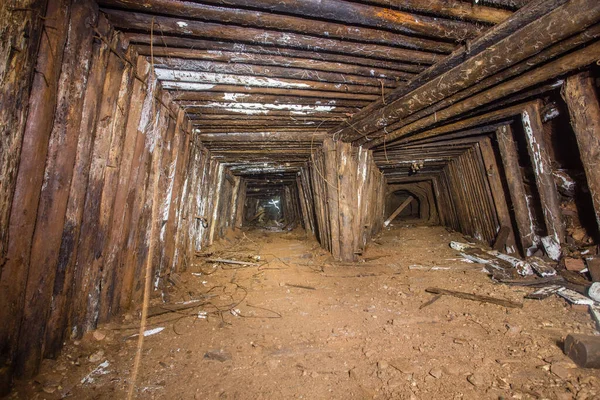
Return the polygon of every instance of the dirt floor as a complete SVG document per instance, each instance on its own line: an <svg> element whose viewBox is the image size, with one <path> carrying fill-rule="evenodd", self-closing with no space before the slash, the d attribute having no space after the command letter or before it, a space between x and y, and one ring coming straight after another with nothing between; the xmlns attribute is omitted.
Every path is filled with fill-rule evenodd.
<svg viewBox="0 0 600 400"><path fill-rule="evenodd" d="M508 308L445 296L421 309L433 296L424 290L431 286L498 297L520 302L531 289L494 284L478 264L467 263L447 244L452 240L465 241L459 233L450 233L441 227L405 226L388 229L373 242L358 264L337 263L302 231L284 232L250 231L225 240L208 250L212 257L251 259L261 265L246 267L208 262L200 258L169 293L170 304L201 298L204 305L151 318L149 328L165 329L146 338L137 390L139 399L459 399L600 399L600 373L578 368L561 352L560 343L569 332L592 334L596 330L588 313L571 308L563 299L525 300L523 309ZM58 361L46 360L36 381L19 382L10 399L119 399L125 397L136 348L137 314L125 315L121 323L104 326L81 340L68 343Z"/></svg>

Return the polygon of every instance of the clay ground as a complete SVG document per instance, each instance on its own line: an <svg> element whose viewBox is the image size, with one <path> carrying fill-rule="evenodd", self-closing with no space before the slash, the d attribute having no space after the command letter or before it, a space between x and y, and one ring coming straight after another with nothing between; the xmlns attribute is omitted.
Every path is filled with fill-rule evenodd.
<svg viewBox="0 0 600 400"><path fill-rule="evenodd" d="M260 256L261 267L232 268L199 261L184 274L168 300L172 303L204 298L204 306L151 318L151 328L164 327L163 331L146 338L137 392L139 399L452 399L530 399L591 399L600 397L598 371L578 369L561 353L560 342L569 332L594 333L594 324L587 313L570 308L561 298L551 297L542 301L526 300L523 309L512 309L445 296L423 309L418 308L433 297L424 289L433 286L520 301L531 289L494 284L478 265L466 263L447 243L464 238L441 227L394 227L380 235L361 258L364 262L353 264L334 263L314 240L307 240L303 231L281 232L253 231L224 240L208 251L224 258ZM39 376L34 381L20 382L10 398L21 399L119 399L125 397L136 350L135 329L138 317L126 314L121 323L100 327L99 334L86 336L83 340L68 343L58 361L46 360ZM452 268L439 270L424 268L435 266Z"/></svg>

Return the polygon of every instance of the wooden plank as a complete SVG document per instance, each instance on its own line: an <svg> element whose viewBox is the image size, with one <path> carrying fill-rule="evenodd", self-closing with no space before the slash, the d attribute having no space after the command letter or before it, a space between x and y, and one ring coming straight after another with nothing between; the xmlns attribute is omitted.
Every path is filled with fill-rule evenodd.
<svg viewBox="0 0 600 400"><path fill-rule="evenodd" d="M474 37L481 33L483 28L474 24L423 16L416 16L412 14L387 8L376 7L357 3L350 3L339 0L321 0L317 5L289 0L280 0L277 4L267 0L209 0L208 3L245 8L265 10L273 14L280 13L312 17L323 20L331 20L341 22L346 25L355 25L375 27L412 35L448 39L456 39L461 40Z"/></svg>
<svg viewBox="0 0 600 400"><path fill-rule="evenodd" d="M339 64L342 70L349 64L376 69L381 68L398 71L418 73L426 69L426 65L413 64L409 62L386 60L375 58L368 58L346 54L340 54L324 52L316 52L279 46L268 46L245 44L240 48L241 43L175 36L150 35L149 33L134 33L128 32L124 35L131 43L135 44L141 55L150 56L154 51L165 56L171 54L186 58L182 52L198 50L203 51L211 50L216 53L213 59L228 62L242 62L261 65L287 65L299 67L304 66L309 69L315 69L332 70L327 67L321 66L321 62ZM450 52L455 47L451 43L432 41L432 49L441 52ZM287 59L290 64L285 64ZM152 53L150 48L152 42Z"/></svg>
<svg viewBox="0 0 600 400"><path fill-rule="evenodd" d="M352 262L357 260L358 244L355 238L360 235L361 230L357 230L355 224L355 219L361 221L361 214L358 200L357 191L362 189L357 187L357 169L358 161L356 157L352 152L352 144L337 141L336 152L337 164L335 174L335 180L338 190L338 214L333 216L338 220L340 249L339 259L342 261L348 261Z"/></svg>
<svg viewBox="0 0 600 400"><path fill-rule="evenodd" d="M600 228L600 172L597 166L600 165L600 106L593 77L587 74L583 73L567 78L563 90L562 95L568 107L572 127L576 137L587 180L588 186L594 207L597 224Z"/></svg>
<svg viewBox="0 0 600 400"><path fill-rule="evenodd" d="M425 290L426 292L441 295L447 295L459 298L464 299L481 302L494 304L509 308L523 308L523 303L518 303L508 300L495 298L493 297L455 291L431 287L430 287Z"/></svg>
<svg viewBox="0 0 600 400"><path fill-rule="evenodd" d="M494 24L502 22L513 14L510 11L486 6L485 5L471 4L460 2L451 3L443 0L430 0L425 3L419 0L404 0L396 5L399 9L414 12L438 15L442 17L447 17ZM377 4L388 7L390 6L389 0L371 0L371 2Z"/></svg>

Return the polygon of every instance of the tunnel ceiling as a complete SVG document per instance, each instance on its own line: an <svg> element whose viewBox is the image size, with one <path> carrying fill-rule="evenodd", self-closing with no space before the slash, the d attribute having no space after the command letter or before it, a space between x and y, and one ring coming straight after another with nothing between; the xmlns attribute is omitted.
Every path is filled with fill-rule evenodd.
<svg viewBox="0 0 600 400"><path fill-rule="evenodd" d="M386 0L366 0L360 1L230 0L179 1L171 0L99 0L101 10L135 47L139 54L149 58L162 85L185 110L192 121L195 131L212 154L238 175L257 176L266 173L279 173L281 179L286 179L308 160L312 150L320 145L326 134L333 135L352 124L353 118L358 112L414 79L425 70L504 20L528 1L522 0L496 0L480 1L477 6L470 1L420 0L393 2ZM410 174L410 154L424 152L420 146L399 151L392 150L377 157L392 157L399 162L386 173ZM450 151L435 149L426 157L432 160L422 171L435 170L466 145L462 144Z"/></svg>

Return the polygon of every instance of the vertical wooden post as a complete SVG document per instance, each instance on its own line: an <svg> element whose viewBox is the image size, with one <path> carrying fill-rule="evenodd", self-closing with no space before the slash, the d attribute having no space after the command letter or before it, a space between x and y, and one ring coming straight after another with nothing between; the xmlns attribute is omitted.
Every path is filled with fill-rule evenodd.
<svg viewBox="0 0 600 400"><path fill-rule="evenodd" d="M50 1L44 17L44 34L41 41L29 98L27 119L24 129L18 170L8 229L8 245L5 263L0 271L0 349L0 357L14 360L17 356L16 347L20 332L19 326L26 302L26 288L30 263L30 252L34 231L39 200L44 176L49 140L51 134L57 101L59 78L67 35L67 27L70 9L70 0ZM18 356L16 368L18 375L32 376L38 368L30 364L25 365L22 358ZM13 102L2 107L14 107ZM7 234L3 227L2 237ZM15 124L14 129L18 129L18 124Z"/></svg>
<svg viewBox="0 0 600 400"><path fill-rule="evenodd" d="M352 144L339 141L335 146L338 163L336 167L336 180L334 181L338 186L338 215L333 217L338 219L339 233L339 256L342 261L353 261L357 260L355 235L360 233L355 231L354 220L356 218L360 219L360 214L357 201L356 171L357 160L352 153Z"/></svg>
<svg viewBox="0 0 600 400"><path fill-rule="evenodd" d="M600 107L593 79L589 74L582 73L567 78L563 88L563 98L567 104L572 125L577 141L579 149L595 211L597 223L600 229Z"/></svg>
<svg viewBox="0 0 600 400"><path fill-rule="evenodd" d="M519 163L516 144L514 140L512 131L509 125L498 127L496 134L498 144L504 168L518 231L519 231L519 238L524 255L529 255L527 252L537 244L539 239L536 233L531 213L526 200L526 195L523 183L523 179Z"/></svg>
<svg viewBox="0 0 600 400"><path fill-rule="evenodd" d="M496 211L500 224L500 228L504 226L510 230L506 241L506 245L508 253L512 253L516 251L516 242L512 226L512 223L502 183L495 153L490 138L485 138L478 143L479 148L482 157L487 178L491 191Z"/></svg>
<svg viewBox="0 0 600 400"><path fill-rule="evenodd" d="M48 0L13 0L0 3L0 56L3 65L0 69L0 136L2 143L0 150L0 205L0 265L3 264L7 249L9 232L9 220L20 158L22 143L29 103L30 90L35 73L39 75L41 71L35 72L36 62L41 38L46 19L40 18L45 12ZM0 343L6 343L4 340L0 328ZM4 351L0 344L0 356Z"/></svg>
<svg viewBox="0 0 600 400"><path fill-rule="evenodd" d="M526 106L521 115L525 135L528 145L528 149L533 166L536 183L542 205L542 208L548 236L542 239L543 244L549 257L556 260L560 257L561 250L560 245L564 242L565 230L562 220L560 208L560 197L552 173L552 168L551 161L546 146L543 135L543 127L539 111L541 106L538 101L533 104Z"/></svg>

